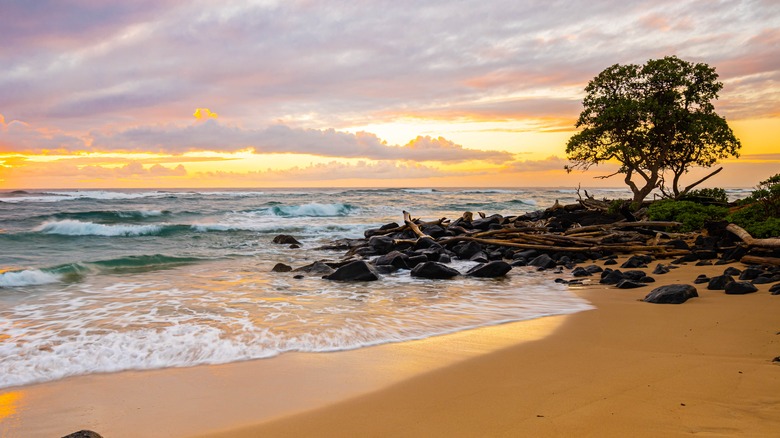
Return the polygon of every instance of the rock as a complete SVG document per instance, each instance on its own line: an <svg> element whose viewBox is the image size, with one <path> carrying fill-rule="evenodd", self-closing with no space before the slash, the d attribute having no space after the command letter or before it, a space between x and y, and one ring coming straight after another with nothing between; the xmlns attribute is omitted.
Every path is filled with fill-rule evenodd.
<svg viewBox="0 0 780 438"><path fill-rule="evenodd" d="M374 268L378 273L383 275L392 273L397 272L400 268L397 267L392 265L378 265L374 267Z"/></svg>
<svg viewBox="0 0 780 438"><path fill-rule="evenodd" d="M675 249L688 250L690 249L689 245L684 241L680 239L674 239L676 240L671 240L667 242L666 246L670 246Z"/></svg>
<svg viewBox="0 0 780 438"><path fill-rule="evenodd" d="M442 227L438 225L433 224L429 225L424 225L421 227L421 231L426 234L434 238L438 238L442 237L446 234L446 230Z"/></svg>
<svg viewBox="0 0 780 438"><path fill-rule="evenodd" d="M305 277L304 275L298 274L293 276L294 279L304 279Z"/></svg>
<svg viewBox="0 0 780 438"><path fill-rule="evenodd" d="M645 284L637 281L626 279L624 279L617 283L616 287L620 289L626 289L637 288L646 286Z"/></svg>
<svg viewBox="0 0 780 438"><path fill-rule="evenodd" d="M590 272L586 269L582 267L576 267L573 271L572 269L571 275L575 277L579 277L592 276L592 273Z"/></svg>
<svg viewBox="0 0 780 438"><path fill-rule="evenodd" d="M270 270L273 272L288 272L292 271L292 267L283 263L278 263Z"/></svg>
<svg viewBox="0 0 780 438"><path fill-rule="evenodd" d="M321 261L317 261L313 263L299 268L294 269L293 272L303 272L311 274L323 275L327 275L333 273L334 269Z"/></svg>
<svg viewBox="0 0 780 438"><path fill-rule="evenodd" d="M511 265L503 261L492 261L474 267L467 271L466 276L485 278L492 278L504 276L512 269Z"/></svg>
<svg viewBox="0 0 780 438"><path fill-rule="evenodd" d="M712 290L725 290L727 284L735 281L731 276L727 275L722 275L720 276L712 277L708 284L707 289Z"/></svg>
<svg viewBox="0 0 780 438"><path fill-rule="evenodd" d="M647 276L643 276L645 277L641 277L638 281L642 283L651 283L655 282L655 279L653 277Z"/></svg>
<svg viewBox="0 0 780 438"><path fill-rule="evenodd" d="M592 274L603 272L604 269L597 265L589 265L585 267L585 269L586 271Z"/></svg>
<svg viewBox="0 0 780 438"><path fill-rule="evenodd" d="M481 251L477 253L476 253L469 258L470 261L473 261L479 263L487 263L489 260L489 258L485 252Z"/></svg>
<svg viewBox="0 0 780 438"><path fill-rule="evenodd" d="M439 258L437 261L440 263L448 264L451 263L451 256L445 253L441 253L439 254Z"/></svg>
<svg viewBox="0 0 780 438"><path fill-rule="evenodd" d="M541 254L530 261L527 265L534 266L540 268L547 269L555 267L557 264L551 257L546 254Z"/></svg>
<svg viewBox="0 0 780 438"><path fill-rule="evenodd" d="M298 241L292 236L288 235L287 235L282 234L275 236L272 242L276 244L295 244L300 245L302 244Z"/></svg>
<svg viewBox="0 0 780 438"><path fill-rule="evenodd" d="M666 266L662 264L658 263L652 273L657 275L664 274L670 272L670 269Z"/></svg>
<svg viewBox="0 0 780 438"><path fill-rule="evenodd" d="M717 259L718 256L716 251L714 250L698 250L694 252L694 253L699 260L710 260Z"/></svg>
<svg viewBox="0 0 780 438"><path fill-rule="evenodd" d="M739 277L739 280L753 280L759 277L764 271L759 269L753 268L748 268L744 270L743 270Z"/></svg>
<svg viewBox="0 0 780 438"><path fill-rule="evenodd" d="M704 266L713 265L713 262L710 260L700 260L694 265L697 266Z"/></svg>
<svg viewBox="0 0 780 438"><path fill-rule="evenodd" d="M752 284L746 281L733 281L725 285L725 293L733 295L740 295L752 293L756 292L758 289Z"/></svg>
<svg viewBox="0 0 780 438"><path fill-rule="evenodd" d="M377 257L373 262L378 266L393 266L399 269L409 269L407 261L409 257L403 254L398 251L392 251L384 255Z"/></svg>
<svg viewBox="0 0 780 438"><path fill-rule="evenodd" d="M387 236L371 236L368 241L368 245L378 253L381 254L386 254L391 251L394 247L394 238Z"/></svg>
<svg viewBox="0 0 780 438"><path fill-rule="evenodd" d="M70 434L63 437L61 438L103 438L101 435L93 431L87 430L81 430Z"/></svg>
<svg viewBox="0 0 780 438"><path fill-rule="evenodd" d="M377 274L368 263L362 260L356 260L338 268L336 271L329 275L323 276L324 279L340 281L374 281L379 279Z"/></svg>
<svg viewBox="0 0 780 438"><path fill-rule="evenodd" d="M641 278L645 277L646 275L647 274L643 271L639 270L629 270L622 273L623 277L627 279L637 281Z"/></svg>
<svg viewBox="0 0 780 438"><path fill-rule="evenodd" d="M621 268L642 268L647 267L647 264L652 261L652 258L648 256L638 255L634 255L625 261L621 266Z"/></svg>
<svg viewBox="0 0 780 438"><path fill-rule="evenodd" d="M604 262L605 267L606 266L611 265L616 265L617 263L618 262L614 259L609 259Z"/></svg>
<svg viewBox="0 0 780 438"><path fill-rule="evenodd" d="M780 275L767 276L763 275L762 275L751 281L752 284L768 284L780 281Z"/></svg>
<svg viewBox="0 0 780 438"><path fill-rule="evenodd" d="M780 283L778 283L769 288L769 292L773 295L780 295Z"/></svg>
<svg viewBox="0 0 780 438"><path fill-rule="evenodd" d="M406 261L409 268L410 269L411 269L422 263L429 261L428 257L425 255L414 255L409 257Z"/></svg>
<svg viewBox="0 0 780 438"><path fill-rule="evenodd" d="M689 299L695 297L699 297L695 287L687 284L672 284L658 287L652 290L643 300L645 302L661 304L679 304L683 303Z"/></svg>
<svg viewBox="0 0 780 438"><path fill-rule="evenodd" d="M473 255L479 252L483 252L482 246L476 242L470 241L462 245L456 246L454 249L455 254L459 259L466 260L470 259Z"/></svg>
<svg viewBox="0 0 780 438"><path fill-rule="evenodd" d="M601 278L600 283L609 285L612 284L616 284L625 279L624 278L621 271L615 270L607 273Z"/></svg>
<svg viewBox="0 0 780 438"><path fill-rule="evenodd" d="M298 249L302 247L298 244L292 244L288 247L291 249Z"/></svg>
<svg viewBox="0 0 780 438"><path fill-rule="evenodd" d="M511 264L511 266L516 267L521 267L526 266L528 265L526 261L524 259L520 259L518 260L514 260Z"/></svg>
<svg viewBox="0 0 780 438"><path fill-rule="evenodd" d="M743 272L738 269L734 267L729 267L724 270L723 274L726 275L734 276L735 275L739 275Z"/></svg>
<svg viewBox="0 0 780 438"><path fill-rule="evenodd" d="M383 231L391 229L399 228L399 225L397 223L393 222L394 223L389 223L382 226L378 229L371 229L367 230L363 233L365 238L369 238L376 234L380 233Z"/></svg>
<svg viewBox="0 0 780 438"><path fill-rule="evenodd" d="M522 258L527 260L535 257L539 255L538 251L533 249L527 249L529 250L524 250L516 252L514 254L512 258L515 260Z"/></svg>
<svg viewBox="0 0 780 438"><path fill-rule="evenodd" d="M436 248L436 247L441 248L441 246L433 239L429 237L423 237L416 240L414 247L415 250L431 248L433 247Z"/></svg>
<svg viewBox="0 0 780 438"><path fill-rule="evenodd" d="M461 274L458 271L443 264L436 262L427 261L416 266L412 269L411 274L414 277L418 277L432 279L448 279Z"/></svg>
<svg viewBox="0 0 780 438"><path fill-rule="evenodd" d="M700 274L694 281L694 284L698 284L709 283L710 279L709 277L704 274Z"/></svg>

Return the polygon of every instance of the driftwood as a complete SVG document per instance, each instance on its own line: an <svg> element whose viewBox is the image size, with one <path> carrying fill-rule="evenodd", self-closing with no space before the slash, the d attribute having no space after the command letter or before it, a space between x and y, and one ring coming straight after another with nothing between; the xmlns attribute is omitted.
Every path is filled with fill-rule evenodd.
<svg viewBox="0 0 780 438"><path fill-rule="evenodd" d="M406 211L403 211L403 216L406 226L410 228L418 237L423 238L432 238L421 231L417 224L415 224L411 217L410 213Z"/></svg>
<svg viewBox="0 0 780 438"><path fill-rule="evenodd" d="M637 221L635 222L618 222L610 224L593 225L569 229L564 234L578 234L592 231L619 228L661 227L672 227L682 225L680 222L666 221Z"/></svg>
<svg viewBox="0 0 780 438"><path fill-rule="evenodd" d="M758 239L751 236L747 231L735 224L728 224L726 229L739 238L749 247L754 247L774 249L780 249L780 238L770 238Z"/></svg>
<svg viewBox="0 0 780 438"><path fill-rule="evenodd" d="M774 257L762 257L758 256L746 255L741 258L740 262L749 265L771 265L780 266L780 258Z"/></svg>
<svg viewBox="0 0 780 438"><path fill-rule="evenodd" d="M445 245L465 241L471 241L486 245L492 245L523 249L535 249L547 251L577 252L594 251L610 251L627 253L645 251L668 251L669 247L663 246L633 245L612 245L608 244L580 247L570 246L554 246L534 244L528 244L497 240L476 238L465 236L457 236L440 241L440 243ZM680 253L689 253L681 250Z"/></svg>

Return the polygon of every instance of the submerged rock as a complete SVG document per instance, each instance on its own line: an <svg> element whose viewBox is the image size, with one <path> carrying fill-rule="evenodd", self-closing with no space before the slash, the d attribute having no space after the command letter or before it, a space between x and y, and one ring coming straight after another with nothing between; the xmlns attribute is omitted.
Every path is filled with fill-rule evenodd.
<svg viewBox="0 0 780 438"><path fill-rule="evenodd" d="M279 244L289 244L287 245L294 244L300 245L302 244L293 237L293 236L282 234L275 236L272 243Z"/></svg>
<svg viewBox="0 0 780 438"><path fill-rule="evenodd" d="M336 271L329 275L323 276L324 279L340 281L374 281L379 279L379 277L369 264L361 260L356 260L338 268Z"/></svg>
<svg viewBox="0 0 780 438"><path fill-rule="evenodd" d="M448 279L460 275L460 272L443 264L437 262L427 261L426 262L419 264L412 269L411 274L414 277L418 277L432 279Z"/></svg>
<svg viewBox="0 0 780 438"><path fill-rule="evenodd" d="M278 263L270 270L273 272L288 272L292 271L292 267L283 263Z"/></svg>
<svg viewBox="0 0 780 438"><path fill-rule="evenodd" d="M292 271L297 272L302 272L310 274L321 275L327 275L333 273L334 269L324 263L320 261L316 261L316 262L297 268Z"/></svg>
<svg viewBox="0 0 780 438"><path fill-rule="evenodd" d="M512 269L511 265L503 261L492 261L490 262L478 265L467 271L466 275L468 276L484 278L492 278L504 276Z"/></svg>
<svg viewBox="0 0 780 438"><path fill-rule="evenodd" d="M695 287L687 284L675 284L673 285L667 285L658 287L652 290L643 300L645 302L661 304L679 304L683 303L689 299L695 297L699 297Z"/></svg>

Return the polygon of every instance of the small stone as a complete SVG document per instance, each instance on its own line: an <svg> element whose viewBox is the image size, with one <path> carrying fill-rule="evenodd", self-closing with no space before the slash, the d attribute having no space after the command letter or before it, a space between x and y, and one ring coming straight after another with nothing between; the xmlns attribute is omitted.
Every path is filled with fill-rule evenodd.
<svg viewBox="0 0 780 438"><path fill-rule="evenodd" d="M604 263L605 266L612 265L616 265L617 263L617 261L613 259L608 259L610 260L606 260Z"/></svg>
<svg viewBox="0 0 780 438"><path fill-rule="evenodd" d="M298 274L293 276L294 279L301 279L305 278L305 276L300 274Z"/></svg>
<svg viewBox="0 0 780 438"><path fill-rule="evenodd" d="M329 275L323 276L324 279L340 281L375 281L379 279L378 275L369 264L362 260L356 260L338 268L336 271Z"/></svg>
<svg viewBox="0 0 780 438"><path fill-rule="evenodd" d="M666 266L665 265L658 263L652 273L657 275L664 274L668 273L671 270Z"/></svg>
<svg viewBox="0 0 780 438"><path fill-rule="evenodd" d="M649 256L635 255L625 261L621 266L621 268L643 268L647 267L647 263L653 260Z"/></svg>
<svg viewBox="0 0 780 438"><path fill-rule="evenodd" d="M586 271L592 274L598 273L603 271L604 269L597 265L589 265L585 267L585 269Z"/></svg>
<svg viewBox="0 0 780 438"><path fill-rule="evenodd" d="M724 270L723 274L732 276L739 275L743 272L742 271L734 267L729 267Z"/></svg>
<svg viewBox="0 0 780 438"><path fill-rule="evenodd" d="M574 277L581 277L592 276L592 273L582 267L576 267L576 268L572 270L571 275Z"/></svg>
<svg viewBox="0 0 780 438"><path fill-rule="evenodd" d="M653 277L647 276L643 276L645 277L641 277L638 281L642 283L651 283L655 282L655 279Z"/></svg>
<svg viewBox="0 0 780 438"><path fill-rule="evenodd" d="M646 286L646 284L636 281L627 279L623 279L615 286L619 289L629 289L642 287Z"/></svg>
<svg viewBox="0 0 780 438"><path fill-rule="evenodd" d="M705 274L701 274L694 280L694 284L698 284L709 283L710 279L711 278L707 277Z"/></svg>
<svg viewBox="0 0 780 438"><path fill-rule="evenodd" d="M288 272L292 271L292 267L283 263L278 263L272 268L271 272Z"/></svg>
<svg viewBox="0 0 780 438"><path fill-rule="evenodd" d="M541 254L529 262L528 265L537 267L545 269L553 268L556 266L556 262L552 258L546 254Z"/></svg>

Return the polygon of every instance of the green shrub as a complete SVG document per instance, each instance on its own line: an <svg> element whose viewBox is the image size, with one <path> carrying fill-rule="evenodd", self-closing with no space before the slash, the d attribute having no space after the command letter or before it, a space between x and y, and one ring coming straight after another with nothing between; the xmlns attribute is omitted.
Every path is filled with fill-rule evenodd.
<svg viewBox="0 0 780 438"><path fill-rule="evenodd" d="M681 200L687 200L695 202L707 204L709 203L728 204L728 197L726 191L721 188L705 188L703 189L694 190L683 196Z"/></svg>
<svg viewBox="0 0 780 438"><path fill-rule="evenodd" d="M686 232L698 230L702 228L706 222L712 221L723 220L728 215L728 209L724 207L712 205L704 205L690 201L661 200L652 203L648 209L648 213L651 220L668 221L674 221L681 222L680 231Z"/></svg>
<svg viewBox="0 0 780 438"><path fill-rule="evenodd" d="M739 202L741 208L728 216L728 220L740 226L750 233L753 237L760 238L775 237L780 236L780 173L760 182L757 188L751 195Z"/></svg>

